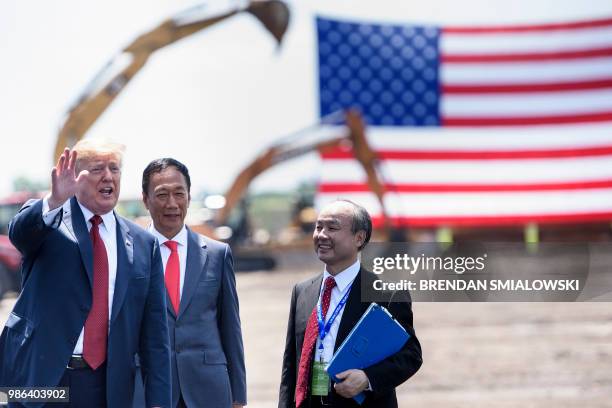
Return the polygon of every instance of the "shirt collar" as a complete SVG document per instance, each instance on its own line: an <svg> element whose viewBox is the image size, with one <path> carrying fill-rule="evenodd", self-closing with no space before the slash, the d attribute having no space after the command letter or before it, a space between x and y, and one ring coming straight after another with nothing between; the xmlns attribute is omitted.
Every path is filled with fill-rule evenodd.
<svg viewBox="0 0 612 408"><path fill-rule="evenodd" d="M356 262L344 270L335 275L334 277L337 287L341 293L345 291L348 286L352 283L357 276L360 270L360 261L359 258ZM323 284L327 277L332 276L325 267L323 278Z"/></svg>
<svg viewBox="0 0 612 408"><path fill-rule="evenodd" d="M188 238L186 226L184 224L181 230L170 240L177 242L181 246L187 246L187 238ZM163 245L169 239L156 230L153 223L151 223L148 230L152 234L157 238L160 245Z"/></svg>
<svg viewBox="0 0 612 408"><path fill-rule="evenodd" d="M103 225L107 231L111 231L111 229L115 226L116 220L114 216L113 209L105 214L99 214L102 219ZM94 213L84 206L77 200L80 208L86 221L89 222L91 218L95 215Z"/></svg>

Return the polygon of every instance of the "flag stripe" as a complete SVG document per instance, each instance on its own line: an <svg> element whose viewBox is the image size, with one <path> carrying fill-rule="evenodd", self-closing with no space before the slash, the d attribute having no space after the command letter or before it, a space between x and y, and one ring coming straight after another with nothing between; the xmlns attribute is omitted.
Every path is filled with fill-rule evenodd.
<svg viewBox="0 0 612 408"><path fill-rule="evenodd" d="M386 191L392 193L438 193L493 192L513 192L545 191L578 190L608 188L612 188L612 179L609 180L563 183L521 184L427 184L385 184L384 186ZM370 191L370 187L365 183L345 183L339 184L323 183L319 185L319 192L324 193L361 193Z"/></svg>
<svg viewBox="0 0 612 408"><path fill-rule="evenodd" d="M446 193L442 195L438 193L413 193L395 192L387 193L384 198L385 206L388 215L394 217L446 217L455 216L460 217L497 216L530 216L548 213L553 214L582 214L608 212L612 212L609 204L612 200L612 189L588 189L584 190L517 192L513 191L492 193L488 192L468 192ZM317 197L321 204L332 201L340 197L350 199L363 205L374 214L381 214L380 203L375 195L371 193L347 193L341 194L335 193L319 193Z"/></svg>
<svg viewBox="0 0 612 408"><path fill-rule="evenodd" d="M380 162L379 167L384 182L399 184L507 184L554 183L582 182L612 179L612 157L608 156L598 157L566 158L560 159L506 160L387 160ZM319 182L336 184L349 183L363 183L367 180L364 170L356 160L341 160L324 160L325 167Z"/></svg>
<svg viewBox="0 0 612 408"><path fill-rule="evenodd" d="M596 123L567 125L561 127L552 125L518 129L514 128L496 128L493 133L490 129L478 128L450 128L430 127L412 128L408 131L401 127L371 127L367 129L368 142L374 151L394 151L398 150L427 151L498 151L551 150L592 148L603 147L612 145L612 130L609 124Z"/></svg>
<svg viewBox="0 0 612 408"><path fill-rule="evenodd" d="M440 49L442 54L498 54L503 52L504 54L550 52L559 51L574 51L603 48L609 47L612 36L612 26L603 28L566 31L556 31L545 33L502 33L486 35L463 35L443 34L440 38Z"/></svg>
<svg viewBox="0 0 612 408"><path fill-rule="evenodd" d="M612 145L586 148L566 149L532 150L512 151L508 150L500 151L489 150L485 151L481 150L475 151L421 151L399 150L382 150L376 152L378 159L385 160L488 160L511 159L519 160L524 159L563 158L612 155ZM354 152L340 149L333 149L320 154L323 159L343 159L354 160Z"/></svg>
<svg viewBox="0 0 612 408"><path fill-rule="evenodd" d="M532 32L543 32L555 30L569 30L600 27L608 27L612 26L612 18L604 18L582 21L577 21L556 23L542 24L512 25L488 26L474 26L470 27L466 26L447 26L442 29L443 33L448 34L476 34L509 33Z"/></svg>
<svg viewBox="0 0 612 408"><path fill-rule="evenodd" d="M476 226L483 227L516 226L530 223L549 224L567 224L584 223L607 222L612 219L612 212L597 212L595 213L559 214L551 214L547 213L537 214L533 214L526 216L519 215L513 216L484 216L462 217L451 216L443 217L391 217L391 221L394 226L419 227L423 228L444 226L453 227L472 227ZM371 219L376 229L385 225L382 216L376 216Z"/></svg>
<svg viewBox="0 0 612 408"><path fill-rule="evenodd" d="M584 81L576 81L560 82L542 83L538 82L534 83L512 84L473 84L469 85L453 84L441 84L441 90L443 94L488 94L511 93L555 92L582 90L605 89L612 88L612 78L607 79Z"/></svg>
<svg viewBox="0 0 612 408"><path fill-rule="evenodd" d="M440 113L444 116L469 118L473 116L484 117L537 117L541 116L587 114L608 111L612 111L612 89L597 89L595 90L571 91L553 94L533 92L529 94L517 94L447 95L441 102ZM529 100L528 104L523 102Z"/></svg>
<svg viewBox="0 0 612 408"><path fill-rule="evenodd" d="M520 62L547 61L577 59L603 57L612 56L612 47L600 48L581 50L522 53L492 54L441 54L441 63L488 63L511 62L515 63Z"/></svg>
<svg viewBox="0 0 612 408"><path fill-rule="evenodd" d="M533 83L540 83L544 84L553 83L599 80L609 79L611 74L612 58L604 57L592 59L556 61L544 63L538 62L486 64L479 63L459 64L446 63L440 67L440 79L442 84L457 85L505 85Z"/></svg>
<svg viewBox="0 0 612 408"><path fill-rule="evenodd" d="M592 123L597 122L612 121L612 111L606 112L575 115L555 115L527 117L472 117L468 118L462 117L442 117L442 122L443 126L471 127L486 126L515 126L538 125L560 124L579 123Z"/></svg>

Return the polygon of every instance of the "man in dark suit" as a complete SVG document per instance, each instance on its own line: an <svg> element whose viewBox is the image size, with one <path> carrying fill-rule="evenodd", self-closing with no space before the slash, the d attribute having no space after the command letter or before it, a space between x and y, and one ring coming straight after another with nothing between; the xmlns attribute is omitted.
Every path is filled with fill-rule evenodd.
<svg viewBox="0 0 612 408"><path fill-rule="evenodd" d="M325 264L324 273L295 285L292 294L279 397L279 408L307 408L330 407L338 408L361 407L351 398L364 391L367 396L361 408L397 408L395 388L414 374L422 365L421 348L413 328L413 319L409 300L384 304L411 336L409 340L399 352L363 370L351 369L337 375L343 381L332 385L324 370L334 353L369 306L369 302L361 302L360 294L363 280L368 285L377 278L360 266L359 253L369 241L372 229L370 216L364 208L350 201L339 200L325 207L318 217L313 235L314 247L319 259ZM318 322L317 305L320 301L322 322Z"/></svg>
<svg viewBox="0 0 612 408"><path fill-rule="evenodd" d="M168 319L171 347L172 389L172 407L220 408L241 407L246 404L246 378L238 299L236 289L232 255L228 245L196 234L183 224L190 201L190 178L187 167L173 158L153 160L144 170L142 184L143 200L152 217L153 222L149 230L158 239L165 272Z"/></svg>
<svg viewBox="0 0 612 408"><path fill-rule="evenodd" d="M9 225L10 239L23 255L22 274L22 291L0 336L0 386L20 386L70 387L70 403L66 407L132 407L136 352L140 352L142 364L147 368L146 395L147 407L170 407L170 356L161 258L154 237L113 211L119 196L123 146L115 144L93 141L82 141L71 151L67 148L52 171L51 192L45 199L27 202ZM39 407L42 403L27 403L26 406Z"/></svg>

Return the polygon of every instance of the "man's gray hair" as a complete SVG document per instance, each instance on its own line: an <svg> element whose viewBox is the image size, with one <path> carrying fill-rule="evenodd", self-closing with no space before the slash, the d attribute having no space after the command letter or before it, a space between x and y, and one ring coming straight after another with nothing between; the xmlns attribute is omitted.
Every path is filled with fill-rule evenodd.
<svg viewBox="0 0 612 408"><path fill-rule="evenodd" d="M360 247L359 246L359 251L363 250L370 240L372 233L372 221L370 216L366 209L362 206L350 200L346 199L338 199L337 202L343 202L351 204L353 210L352 225L351 230L354 235L359 231L363 230L365 233L365 237L364 241Z"/></svg>

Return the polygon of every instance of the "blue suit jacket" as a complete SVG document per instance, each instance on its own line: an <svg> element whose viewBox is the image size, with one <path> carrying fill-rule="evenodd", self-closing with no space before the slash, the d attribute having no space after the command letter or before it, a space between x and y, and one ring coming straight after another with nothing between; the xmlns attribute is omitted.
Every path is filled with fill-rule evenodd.
<svg viewBox="0 0 612 408"><path fill-rule="evenodd" d="M177 405L180 392L188 407L229 408L233 402L246 404L246 379L238 300L236 290L232 255L229 245L199 235L188 229L188 241L185 280L177 316L170 302L167 301L168 324L170 333L172 378L172 407ZM142 392L137 388L135 407L142 407Z"/></svg>
<svg viewBox="0 0 612 408"><path fill-rule="evenodd" d="M93 249L85 220L76 199L72 198L63 207L51 226L46 226L42 218L42 199L27 202L10 224L9 235L12 242L22 253L22 290L0 338L0 386L56 386L62 377L89 312L92 302ZM107 356L107 402L109 407L130 407L132 403L135 367L135 354L139 349L142 362L149 374L146 378L147 406L170 407L170 370L169 347L162 265L156 240L143 229L115 214L117 222L117 273L109 329ZM34 407L41 404L27 404Z"/></svg>

